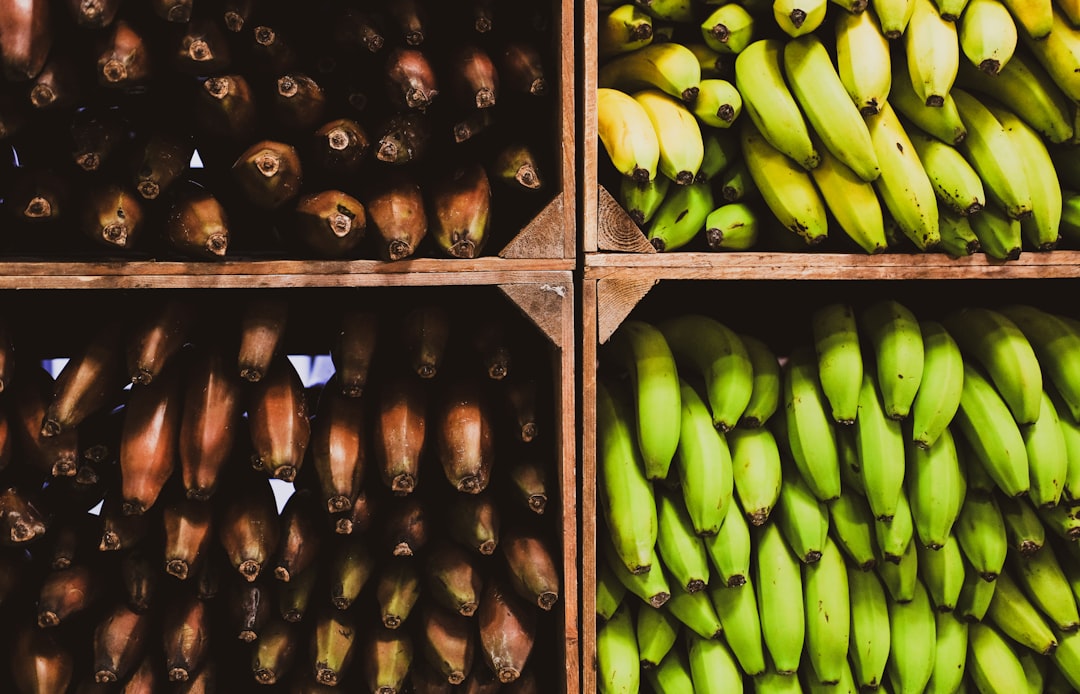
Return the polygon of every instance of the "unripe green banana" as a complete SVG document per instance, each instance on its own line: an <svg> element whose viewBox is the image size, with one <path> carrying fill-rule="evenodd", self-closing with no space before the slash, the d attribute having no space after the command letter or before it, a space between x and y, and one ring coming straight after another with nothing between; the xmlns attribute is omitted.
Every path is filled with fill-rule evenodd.
<svg viewBox="0 0 1080 694"><path fill-rule="evenodd" d="M755 694L802 694L803 690L798 677L794 674L785 674L777 672L773 667L753 678Z"/></svg>
<svg viewBox="0 0 1080 694"><path fill-rule="evenodd" d="M1022 666L1007 641L992 627L986 624L974 623L969 628L968 672L979 691L1021 692L1026 690L1027 682Z"/></svg>
<svg viewBox="0 0 1080 694"><path fill-rule="evenodd" d="M777 357L763 341L755 337L747 335L739 335L749 356L753 375L751 398L738 422L739 427L754 428L764 425L778 409L780 397L780 367Z"/></svg>
<svg viewBox="0 0 1080 694"><path fill-rule="evenodd" d="M964 559L957 540L950 538L940 549L932 550L918 545L919 569L920 578L926 589L936 610L940 612L953 612L963 585L965 574Z"/></svg>
<svg viewBox="0 0 1080 694"><path fill-rule="evenodd" d="M655 36L657 27L654 21L654 42L640 49L616 57L606 62L597 72L597 83L600 88L611 88L627 91L633 91L648 88L656 88L686 103L693 103L697 96L698 84L701 78L699 62L691 50L677 42L657 42Z"/></svg>
<svg viewBox="0 0 1080 694"><path fill-rule="evenodd" d="M680 384L674 356L662 333L653 324L640 320L627 320L616 331L608 344L608 352L622 370L629 374L635 408L637 442L644 466L645 477L651 480L666 478L677 447L680 433Z"/></svg>
<svg viewBox="0 0 1080 694"><path fill-rule="evenodd" d="M972 230L979 242L980 249L989 257L1001 261L1014 261L1019 259L1022 249L1022 225L1018 220L1010 218L995 205L991 205L980 214L970 216L969 220Z"/></svg>
<svg viewBox="0 0 1080 694"><path fill-rule="evenodd" d="M1067 410L1057 412L1062 417L1071 417L1074 422L1080 422L1080 368L1074 356L1080 352L1080 332L1071 324L1054 313L1027 304L1012 304L998 310L1018 327L1028 340L1045 375L1062 401L1069 404Z"/></svg>
<svg viewBox="0 0 1080 694"><path fill-rule="evenodd" d="M737 501L732 501L728 506L724 521L718 533L704 538L706 548L719 579L719 584L734 587L743 585L750 575L751 555L752 548L750 530L742 510Z"/></svg>
<svg viewBox="0 0 1080 694"><path fill-rule="evenodd" d="M828 4L826 0L773 0L772 6L773 16L777 25L789 36L795 38L810 34L818 28L824 20Z"/></svg>
<svg viewBox="0 0 1080 694"><path fill-rule="evenodd" d="M692 633L687 633L685 638L692 679L695 692L732 692L736 694L742 691L742 683L743 677L737 662L729 648L722 638L714 639L704 639Z"/></svg>
<svg viewBox="0 0 1080 694"><path fill-rule="evenodd" d="M743 99L743 107L763 141L787 156L802 168L808 171L818 165L819 157L810 139L807 123L784 77L782 65L783 41L776 39L760 39L749 44L738 56L735 64L736 86ZM826 2L821 0L822 14Z"/></svg>
<svg viewBox="0 0 1080 694"><path fill-rule="evenodd" d="M690 185L698 173L704 154L704 147L697 118L680 100L656 88L634 91L630 95L644 108L657 135L659 146L659 172L680 185Z"/></svg>
<svg viewBox="0 0 1080 694"><path fill-rule="evenodd" d="M811 175L825 203L844 233L863 250L871 254L883 252L887 246L881 202L873 185L860 177L823 147L818 147L821 158L820 164L811 171ZM817 146L816 137L811 137Z"/></svg>
<svg viewBox="0 0 1080 694"><path fill-rule="evenodd" d="M802 563L809 564L819 560L824 546L828 538L829 524L828 508L825 503L816 498L797 470L788 465L784 473L784 479L776 509L775 519L789 547Z"/></svg>
<svg viewBox="0 0 1080 694"><path fill-rule="evenodd" d="M889 418L875 379L871 373L864 373L855 428L857 450L860 463L860 475L870 508L875 518L884 521L891 520L897 512L902 494L906 466L903 433L899 422Z"/></svg>
<svg viewBox="0 0 1080 694"><path fill-rule="evenodd" d="M652 17L635 4L629 3L616 7L608 12L601 12L597 26L597 56L602 61L622 53L627 53L647 45L653 40Z"/></svg>
<svg viewBox="0 0 1080 694"><path fill-rule="evenodd" d="M738 161L713 183L720 195L721 200L725 202L736 202L754 197L757 191L745 161Z"/></svg>
<svg viewBox="0 0 1080 694"><path fill-rule="evenodd" d="M1007 7L999 0L969 0L962 15L957 22L959 43L966 60L973 66L989 76L997 76L1001 70L1011 59L1014 53L1018 39L1017 28Z"/></svg>
<svg viewBox="0 0 1080 694"><path fill-rule="evenodd" d="M905 125L911 124L947 144L957 146L966 138L967 130L961 118L954 100L951 96L946 96L943 104L939 107L926 106L916 93L906 72L903 65L899 63L893 66L892 85L889 96L889 102L902 117Z"/></svg>
<svg viewBox="0 0 1080 694"><path fill-rule="evenodd" d="M674 251L693 241L702 231L709 212L714 209L715 202L711 185L707 182L699 183L695 182L687 185L674 185L668 192L645 231L646 237L658 252Z"/></svg>
<svg viewBox="0 0 1080 694"><path fill-rule="evenodd" d="M733 84L729 80L718 78L702 79L699 85L699 94L691 109L693 113L703 125L715 128L729 128L742 112L742 100L741 96Z"/></svg>
<svg viewBox="0 0 1080 694"><path fill-rule="evenodd" d="M659 159L659 141L645 109L627 93L616 89L598 88L596 98L597 126L600 142L616 170L636 182L643 183L656 178Z"/></svg>
<svg viewBox="0 0 1080 694"><path fill-rule="evenodd" d="M944 208L939 208L939 228L942 239L940 249L955 259L969 256L981 251L981 245L977 236L971 226L969 219Z"/></svg>
<svg viewBox="0 0 1080 694"><path fill-rule="evenodd" d="M877 385L880 389L885 416L891 419L903 419L907 417L921 383L925 357L921 329L915 315L904 305L894 300L878 301L864 309L860 317L860 326L871 344L875 359Z"/></svg>
<svg viewBox="0 0 1080 694"><path fill-rule="evenodd" d="M936 616L936 630L934 666L926 691L934 694L958 691L963 681L966 667L968 644L968 624L960 619L955 614L939 612Z"/></svg>
<svg viewBox="0 0 1080 694"><path fill-rule="evenodd" d="M597 685L600 692L615 694L638 692L640 687L640 674L639 655L634 626L629 604L623 603L609 620L598 627L596 638L596 657Z"/></svg>
<svg viewBox="0 0 1080 694"><path fill-rule="evenodd" d="M756 592L751 581L747 580L746 584L734 588L722 585L710 588L709 593L724 630L725 638L745 674L753 676L765 671L766 667Z"/></svg>
<svg viewBox="0 0 1080 694"><path fill-rule="evenodd" d="M653 218L663 201L671 185L671 180L664 176L655 177L646 182L641 183L635 182L631 177L621 176L620 181L619 199L622 206L631 218L639 227L643 227Z"/></svg>
<svg viewBox="0 0 1080 694"><path fill-rule="evenodd" d="M909 76L915 92L927 106L940 107L944 102L945 96L949 94L957 73L960 52L955 21L949 20L940 13L932 0L914 0L912 13L904 34L905 51Z"/></svg>
<svg viewBox="0 0 1080 694"><path fill-rule="evenodd" d="M830 303L815 310L811 317L812 332L818 359L818 374L822 389L831 407L833 420L841 424L853 424L856 418L862 381L863 365L855 314L850 304Z"/></svg>
<svg viewBox="0 0 1080 694"><path fill-rule="evenodd" d="M616 558L629 572L637 574L647 573L651 570L657 533L657 523L652 485L646 477L635 440L631 432L631 424L625 407L614 400L605 385L597 383L597 429L599 476L597 488L601 507L610 532L613 548L617 553Z"/></svg>
<svg viewBox="0 0 1080 694"><path fill-rule="evenodd" d="M595 600L597 617L603 622L611 618L615 611L622 602L626 592L626 588L617 578L607 562L602 560L597 562L596 596Z"/></svg>
<svg viewBox="0 0 1080 694"><path fill-rule="evenodd" d="M699 373L704 380L714 426L721 431L728 431L737 424L750 399L753 388L753 373L749 355L739 336L719 321L699 314L688 314L659 322L658 326L679 363L684 363L689 372Z"/></svg>
<svg viewBox="0 0 1080 694"><path fill-rule="evenodd" d="M986 197L981 179L959 150L935 138L917 131L912 131L910 138L939 199L946 207L953 211L965 216L979 212L985 205Z"/></svg>
<svg viewBox="0 0 1080 694"><path fill-rule="evenodd" d="M1038 508L1037 512L1046 529L1065 540L1074 541L1080 540L1080 507L1075 507L1060 504L1052 508Z"/></svg>
<svg viewBox="0 0 1080 694"><path fill-rule="evenodd" d="M888 40L882 32L875 13L871 10L858 13L839 13L835 19L837 72L850 97L863 116L875 115L889 96L892 81L890 51Z"/></svg>
<svg viewBox="0 0 1080 694"><path fill-rule="evenodd" d="M890 649L891 638L888 607L885 591L876 574L871 571L849 571L848 576L849 591L851 599L851 621L849 647L849 655L855 681L862 689L878 688L882 683Z"/></svg>
<svg viewBox="0 0 1080 694"><path fill-rule="evenodd" d="M840 470L843 490L853 490L859 495L865 498L865 489L861 475L861 464L858 457L857 438L854 427L835 427L836 435L838 456L840 463Z"/></svg>
<svg viewBox="0 0 1080 694"><path fill-rule="evenodd" d="M966 558L972 565L976 573L986 581L993 581L1001 571L1005 561L1008 543L1003 519L993 495L970 489L954 528L954 533Z"/></svg>
<svg viewBox="0 0 1080 694"><path fill-rule="evenodd" d="M889 40L899 39L905 31L914 9L913 0L872 0L870 6L878 17L882 34Z"/></svg>
<svg viewBox="0 0 1080 694"><path fill-rule="evenodd" d="M1030 486L1030 476L1023 438L1007 406L993 386L975 366L965 363L963 391L955 422L974 454L971 467L980 466L1004 493L1010 496L1018 496L1027 492Z"/></svg>
<svg viewBox="0 0 1080 694"><path fill-rule="evenodd" d="M666 608L655 609L646 605L637 605L635 621L635 631L641 667L646 670L657 667L672 649L678 638L681 624Z"/></svg>
<svg viewBox="0 0 1080 694"><path fill-rule="evenodd" d="M667 602L671 596L671 590L655 550L651 554L650 560L656 570L640 574L632 574L625 566L616 553L609 534L605 533L603 537L598 537L602 550L603 560L607 562L615 577L628 591L653 607L658 608ZM623 598L622 605L627 604L630 600Z"/></svg>
<svg viewBox="0 0 1080 694"><path fill-rule="evenodd" d="M902 490L897 500L896 512L893 517L887 521L875 519L874 524L876 542L880 554L885 560L895 563L900 561L909 544L913 542L914 534L914 525L907 496Z"/></svg>
<svg viewBox="0 0 1080 694"><path fill-rule="evenodd" d="M683 499L696 534L707 537L716 535L720 530L731 504L734 483L730 453L724 436L713 428L712 419L707 407L693 387L683 381L681 385L681 430L675 465L682 490Z"/></svg>
<svg viewBox="0 0 1080 694"><path fill-rule="evenodd" d="M777 674L795 674L798 670L805 638L805 621L803 591L800 563L786 544L776 524L767 524L760 529L756 539L754 561L754 583L756 590L763 637Z"/></svg>
<svg viewBox="0 0 1080 694"><path fill-rule="evenodd" d="M999 505L1006 528L1006 534L1009 547L1022 556L1030 556L1035 554L1043 548L1046 542L1045 529L1037 513L1027 499L1006 497L1002 496L999 500Z"/></svg>
<svg viewBox="0 0 1080 694"><path fill-rule="evenodd" d="M919 545L932 549L940 549L950 536L966 494L966 482L960 465L951 431L947 427L931 447L925 450L909 443L907 454L906 489Z"/></svg>
<svg viewBox="0 0 1080 694"><path fill-rule="evenodd" d="M1080 615L1068 580L1051 546L1045 546L1041 550L1028 557L1017 557L1010 563L1011 573L1031 601L1059 632L1071 632L1080 628Z"/></svg>
<svg viewBox="0 0 1080 694"><path fill-rule="evenodd" d="M741 158L741 147L735 133L713 128L706 128L703 132L704 155L702 163L695 181L700 182L711 180L726 170Z"/></svg>
<svg viewBox="0 0 1080 694"><path fill-rule="evenodd" d="M659 556L674 582L687 592L696 592L702 590L709 582L709 566L704 544L701 539L695 534L680 493L676 491L660 489L656 493L656 499L658 522L658 538L657 547Z"/></svg>
<svg viewBox="0 0 1080 694"><path fill-rule="evenodd" d="M1038 421L1021 429L1024 440L1029 466L1030 487L1029 496L1031 503L1037 506L1055 506L1060 501L1068 468L1068 454L1066 441L1057 412L1048 394L1044 391Z"/></svg>
<svg viewBox="0 0 1080 694"><path fill-rule="evenodd" d="M978 575L975 569L965 558L965 572L964 583L954 613L967 622L976 622L983 620L996 589L996 581L986 581Z"/></svg>
<svg viewBox="0 0 1080 694"><path fill-rule="evenodd" d="M936 621L927 592L920 582L916 582L912 600L903 604L892 599L889 603L891 646L887 669L896 691L911 692L923 691L933 672L933 663L936 650Z"/></svg>
<svg viewBox="0 0 1080 694"><path fill-rule="evenodd" d="M1080 688L1080 632L1072 632L1067 634L1058 634L1059 645L1052 655L1052 659L1058 670L1075 692ZM1052 686L1047 686L1047 692L1053 691ZM1064 686L1058 691L1069 691Z"/></svg>
<svg viewBox="0 0 1080 694"><path fill-rule="evenodd" d="M870 571L877 563L874 546L874 519L864 498L850 489L844 489L841 496L829 503L830 521L830 536L850 559L854 567L862 571Z"/></svg>
<svg viewBox="0 0 1080 694"><path fill-rule="evenodd" d="M748 250L756 244L759 236L759 226L758 215L752 207L740 202L724 204L710 212L705 221L705 238L710 250ZM745 170L744 166L738 168Z"/></svg>
<svg viewBox="0 0 1080 694"><path fill-rule="evenodd" d="M1057 412L1066 414L1059 416L1059 421L1066 444L1068 461L1066 477L1064 483L1063 497L1074 506L1080 499L1080 424L1074 421L1069 413L1069 405L1063 401L1056 388L1050 390Z"/></svg>
<svg viewBox="0 0 1080 694"><path fill-rule="evenodd" d="M782 388L788 444L796 467L809 488L819 500L827 501L838 497L841 491L838 454L830 409L817 376L817 358L810 347L802 346L793 350L783 371L783 381Z"/></svg>
<svg viewBox="0 0 1080 694"><path fill-rule="evenodd" d="M701 33L704 41L710 48L721 53L738 54L755 38L755 17L738 3L730 2L717 7L700 25Z"/></svg>
<svg viewBox="0 0 1080 694"><path fill-rule="evenodd" d="M825 543L819 562L805 566L803 579L806 610L806 651L814 673L822 684L835 684L840 682L847 664L851 623L851 599L849 594L848 573L843 557L835 543L830 540Z"/></svg>
<svg viewBox="0 0 1080 694"><path fill-rule="evenodd" d="M1018 649L1017 656L1024 671L1027 682L1029 694L1042 694L1046 688L1048 670L1051 664L1049 660L1025 649Z"/></svg>
<svg viewBox="0 0 1080 694"><path fill-rule="evenodd" d="M747 429L737 428L729 431L726 437L731 456L735 490L741 507L746 511L747 518L752 525L759 526L767 521L779 497L782 482L781 459L776 440L768 428Z"/></svg>
<svg viewBox="0 0 1080 694"><path fill-rule="evenodd" d="M723 629L718 617L707 592L701 591L694 593L689 593L677 588L673 591L671 599L662 607L692 632L705 639L713 639L718 638Z"/></svg>
<svg viewBox="0 0 1080 694"><path fill-rule="evenodd" d="M874 568L893 601L908 602L913 598L916 584L918 583L918 556L915 541L909 543L898 563L887 561L880 555Z"/></svg>
<svg viewBox="0 0 1080 694"><path fill-rule="evenodd" d="M912 433L911 439L918 448L928 449L948 426L959 407L963 381L963 361L959 346L942 324L934 321L921 321L919 325L924 347L923 377L911 407Z"/></svg>
<svg viewBox="0 0 1080 694"><path fill-rule="evenodd" d="M645 670L645 675L654 691L675 694L694 694L695 689L692 681L690 668L685 651L681 648L673 648L657 667Z"/></svg>

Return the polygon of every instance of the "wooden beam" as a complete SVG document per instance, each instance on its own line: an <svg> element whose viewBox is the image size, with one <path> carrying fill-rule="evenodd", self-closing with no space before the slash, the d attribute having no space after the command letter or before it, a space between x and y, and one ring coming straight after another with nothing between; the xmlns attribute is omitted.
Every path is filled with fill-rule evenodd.
<svg viewBox="0 0 1080 694"><path fill-rule="evenodd" d="M638 226L629 216L616 199L602 186L598 186L598 201L597 242L600 250L642 254L656 254L656 250L645 237Z"/></svg>
<svg viewBox="0 0 1080 694"><path fill-rule="evenodd" d="M532 259L541 258L562 258L564 251L564 236L573 233L574 226L565 226L564 196L561 192L533 218L503 249L498 256L502 258Z"/></svg>
<svg viewBox="0 0 1080 694"><path fill-rule="evenodd" d="M598 344L605 343L638 303L659 281L654 278L642 277L624 278L619 276L597 281L596 293L597 335Z"/></svg>
<svg viewBox="0 0 1080 694"><path fill-rule="evenodd" d="M537 326L554 345L560 349L569 349L572 344L572 334L570 343L566 343L565 326L565 312L567 304L572 307L573 284L568 274L565 279L538 283L515 283L498 285L499 289Z"/></svg>

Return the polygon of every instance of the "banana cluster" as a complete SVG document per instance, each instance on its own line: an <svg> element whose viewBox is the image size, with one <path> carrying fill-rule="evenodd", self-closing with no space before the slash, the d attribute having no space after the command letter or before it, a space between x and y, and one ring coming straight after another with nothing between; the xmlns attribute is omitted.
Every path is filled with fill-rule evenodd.
<svg viewBox="0 0 1080 694"><path fill-rule="evenodd" d="M1026 304L955 309L933 320L919 317L897 300L878 300L863 306L829 303L810 315L810 338L780 358L764 343L705 314L624 322L604 350L597 396L598 495L601 512L597 541L597 678L601 692L683 692L798 691L1011 692L1076 691L1080 682L1080 321Z"/></svg>
<svg viewBox="0 0 1080 694"><path fill-rule="evenodd" d="M852 249L872 254L888 250L941 251L958 258L980 251L997 260L1015 260L1023 250L1045 251L1080 240L1080 168L1074 163L1080 76L1080 13L1065 0L888 0L866 1L788 0L731 2L682 0L677 12L656 3L601 5L598 27L598 135L612 167L608 173L622 205L658 251L670 251L696 243L699 248L743 250L761 245L788 251L811 248Z"/></svg>

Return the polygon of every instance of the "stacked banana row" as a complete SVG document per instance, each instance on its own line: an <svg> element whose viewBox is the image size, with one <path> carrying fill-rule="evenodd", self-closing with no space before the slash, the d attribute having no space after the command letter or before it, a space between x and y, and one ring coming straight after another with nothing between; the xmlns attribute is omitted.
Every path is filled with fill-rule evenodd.
<svg viewBox="0 0 1080 694"><path fill-rule="evenodd" d="M1075 154L1076 101L1080 98L1080 14L1069 2L993 0L836 0L777 0L772 3L686 2L602 7L599 23L598 132L611 166L609 179L621 202L657 250L675 250L697 241L699 248L744 249L761 245L788 251L811 247L922 251L941 250L957 257L981 251L998 260L1016 259L1022 250L1047 250L1080 240L1080 179ZM846 240L821 245L838 226Z"/></svg>
<svg viewBox="0 0 1080 694"><path fill-rule="evenodd" d="M598 494L603 517L598 536L597 620L598 682L603 692L637 692L645 681L657 692L830 691L1035 692L1080 690L1080 322L1030 305L957 309L939 320L920 319L898 301L881 300L859 308L836 302L813 311L811 337L780 360L765 343L701 314L682 315L653 323L634 318L620 326L606 350L597 398Z"/></svg>
<svg viewBox="0 0 1080 694"><path fill-rule="evenodd" d="M22 322L3 322L0 334L0 616L8 628L1 637L0 691L28 694L112 686L123 692L239 692L277 683L291 691L442 691L459 684L490 689L517 682L521 692L546 681L545 664L559 657L547 643L562 593L557 528L546 511L553 490L539 370L531 349L507 334L513 319L493 304L478 321L433 302L394 306L403 314L347 307L332 318L324 336L304 343L318 355L327 346L333 371L304 386L289 351L305 325L300 305L275 298L239 301L229 329L209 317L227 307L176 297L137 319L109 321L51 377Z"/></svg>

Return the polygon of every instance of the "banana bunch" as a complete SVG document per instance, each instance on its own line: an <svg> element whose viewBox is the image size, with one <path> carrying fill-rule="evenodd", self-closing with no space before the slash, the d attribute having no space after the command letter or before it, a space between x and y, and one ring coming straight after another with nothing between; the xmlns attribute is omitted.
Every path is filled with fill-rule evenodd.
<svg viewBox="0 0 1080 694"><path fill-rule="evenodd" d="M700 313L624 323L601 353L598 423L602 516L597 558L598 680L601 691L742 691L744 686L800 691L884 689L891 691L1062 691L1080 688L1080 372L1080 322L1030 305L961 308L934 317L918 316L897 300L881 300L863 305L828 303L811 313L809 338L781 359L759 340Z"/></svg>
<svg viewBox="0 0 1080 694"><path fill-rule="evenodd" d="M1076 141L1076 102L1080 97L1080 26L1070 20L1080 14L1066 2L1003 0L880 0L874 3L836 1L845 10L826 13L827 0L775 0L771 3L723 3L719 1L671 13L629 5L601 9L602 40L598 106L601 140L613 165L610 180L621 204L657 250L744 250L772 244L783 250L936 251L958 257L980 252L1000 261L1015 260L1023 250L1050 251L1062 243L1080 243L1067 201L1080 184L1068 171ZM666 34L640 28L650 22L671 28ZM654 107L635 108L642 90ZM609 99L609 89L621 90L632 99ZM792 245L782 228L796 235Z"/></svg>

